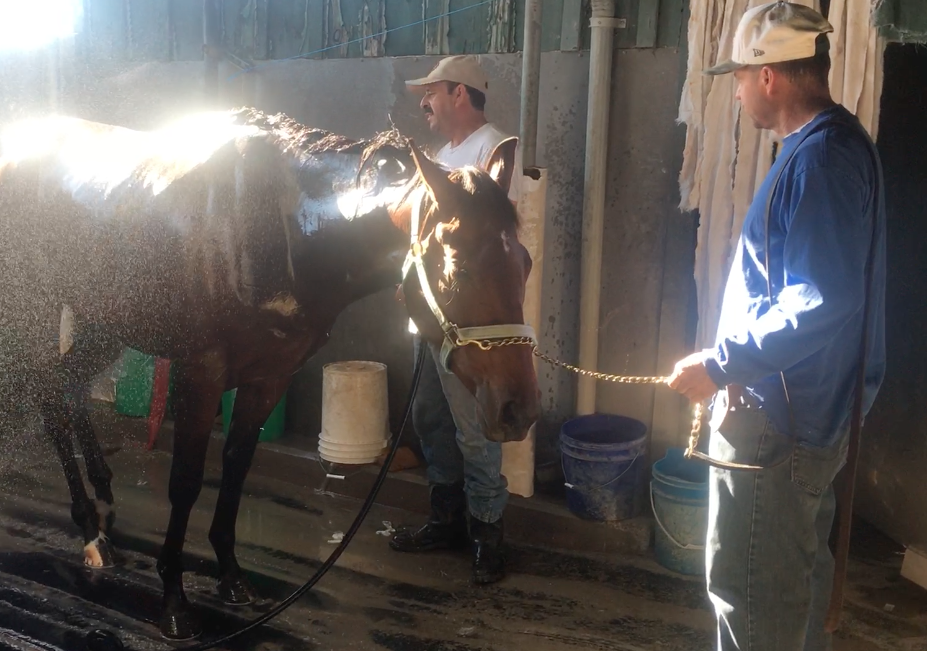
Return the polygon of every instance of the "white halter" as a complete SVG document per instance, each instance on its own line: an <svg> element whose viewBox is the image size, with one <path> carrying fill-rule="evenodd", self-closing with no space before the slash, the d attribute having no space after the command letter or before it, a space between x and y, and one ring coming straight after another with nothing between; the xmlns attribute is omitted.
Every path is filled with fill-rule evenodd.
<svg viewBox="0 0 927 651"><path fill-rule="evenodd" d="M536 344L535 332L532 327L525 324L504 324L461 328L447 319L437 302L429 284L422 256L422 245L419 236L422 206L425 199L425 188L418 188L413 203L410 228L411 238L411 245L402 269L403 281L414 264L416 269L420 286L427 304L444 332L444 339L440 353L440 362L445 369L450 371L449 360L451 353L458 348L471 344L477 346L482 350L488 350L494 347L516 344Z"/></svg>

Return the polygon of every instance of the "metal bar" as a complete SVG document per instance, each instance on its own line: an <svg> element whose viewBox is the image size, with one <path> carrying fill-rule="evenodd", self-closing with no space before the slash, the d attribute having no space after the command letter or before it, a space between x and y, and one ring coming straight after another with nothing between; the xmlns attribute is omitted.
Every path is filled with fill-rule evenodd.
<svg viewBox="0 0 927 651"><path fill-rule="evenodd" d="M536 162L540 73L540 52L542 5L541 0L526 0L524 30L523 63L521 85L520 144L524 168L536 167Z"/></svg>
<svg viewBox="0 0 927 651"><path fill-rule="evenodd" d="M218 0L203 0L203 21L204 83L204 98L207 105L217 106L219 102L219 92L218 69L219 63L223 56L221 37L221 17Z"/></svg>
<svg viewBox="0 0 927 651"><path fill-rule="evenodd" d="M583 0L564 0L563 4L562 17L560 47L561 51L575 51L580 49L581 45L583 6Z"/></svg>
<svg viewBox="0 0 927 651"><path fill-rule="evenodd" d="M228 61L241 70L249 70L254 67L254 64L246 59L237 55L230 51L226 51L225 56Z"/></svg>
<svg viewBox="0 0 927 651"><path fill-rule="evenodd" d="M136 55L136 46L133 27L132 6L132 0L124 0L123 4L124 10L123 10L125 22L126 38L126 47L128 58L131 59Z"/></svg>
<svg viewBox="0 0 927 651"><path fill-rule="evenodd" d="M252 28L253 50L253 59L258 60L266 60L270 57L268 42L269 33L268 20L269 9L268 0L255 0L254 7Z"/></svg>
<svg viewBox="0 0 927 651"><path fill-rule="evenodd" d="M446 15L450 10L450 0L424 0L422 20L428 20L424 25L425 53L431 55L449 54L448 32L449 28L449 21ZM443 16L435 21L429 19L437 16Z"/></svg>
<svg viewBox="0 0 927 651"><path fill-rule="evenodd" d="M168 48L168 61L173 61L177 60L177 42L176 37L175 14L173 3L169 1L167 7L167 19L168 39L169 43Z"/></svg>
<svg viewBox="0 0 927 651"><path fill-rule="evenodd" d="M638 5L638 15L636 31L636 46L640 48L652 48L656 46L657 40L657 31L660 0L639 0Z"/></svg>

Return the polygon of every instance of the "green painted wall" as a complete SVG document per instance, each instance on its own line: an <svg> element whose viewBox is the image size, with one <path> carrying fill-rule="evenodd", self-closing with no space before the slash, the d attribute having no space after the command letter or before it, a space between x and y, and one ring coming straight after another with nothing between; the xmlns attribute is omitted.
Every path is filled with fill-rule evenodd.
<svg viewBox="0 0 927 651"><path fill-rule="evenodd" d="M883 36L890 40L905 43L927 43L927 3L922 0L885 0L878 5L875 14L875 23L881 30Z"/></svg>
<svg viewBox="0 0 927 651"><path fill-rule="evenodd" d="M230 51L246 60L280 59L309 54L314 58L505 52L519 51L522 47L525 0L298 0L221 0L223 39ZM197 60L202 58L202 4L194 0L85 0L85 22L83 40L86 52L117 59L146 60ZM618 48L679 47L684 34L684 0L617 0L616 16L627 20L627 27L616 32ZM588 49L590 0L543 0L542 45L543 51ZM355 41L384 31L388 33L359 43Z"/></svg>

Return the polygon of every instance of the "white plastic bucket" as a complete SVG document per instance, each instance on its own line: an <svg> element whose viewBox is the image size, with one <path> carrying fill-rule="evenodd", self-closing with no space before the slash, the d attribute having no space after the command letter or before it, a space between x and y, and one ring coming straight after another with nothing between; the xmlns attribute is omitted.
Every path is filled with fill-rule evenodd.
<svg viewBox="0 0 927 651"><path fill-rule="evenodd" d="M334 463L357 465L372 463L386 446L390 437L388 414L387 368L383 363L353 360L327 364L323 368L322 413L319 452L322 459Z"/></svg>

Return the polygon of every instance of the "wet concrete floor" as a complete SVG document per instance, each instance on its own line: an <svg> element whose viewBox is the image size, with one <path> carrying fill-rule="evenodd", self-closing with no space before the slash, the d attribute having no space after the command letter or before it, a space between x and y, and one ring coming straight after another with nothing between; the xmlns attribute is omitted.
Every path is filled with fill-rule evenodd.
<svg viewBox="0 0 927 651"><path fill-rule="evenodd" d="M419 557L389 551L386 522L395 526L420 519L397 509L374 506L350 547L317 586L274 621L221 648L238 651L356 650L419 651L565 651L579 649L610 651L711 651L714 625L702 580L670 574L647 557L626 558L519 547L510 549L509 576L496 586L469 586L469 560L464 554L439 552ZM136 437L125 435L120 450L108 458L116 475L117 522L113 538L122 556L119 567L98 572L82 567L81 542L70 520L68 492L55 456L35 430L0 443L0 649L83 651L86 633L101 626L118 634L130 649L170 649L157 632L161 585L154 568L168 519L167 482L171 460L165 453L144 451ZM208 466L204 488L190 522L186 547L186 591L204 622L203 642L234 630L279 602L313 573L335 547L333 535L348 530L360 504L356 501L317 492L315 488L254 476L248 478L237 529L239 559L265 601L239 610L221 605L213 589L215 563L206 536L217 494L219 467ZM897 549L875 535L862 535L855 547L849 603L834 651L927 650L927 594L898 576L901 559Z"/></svg>

